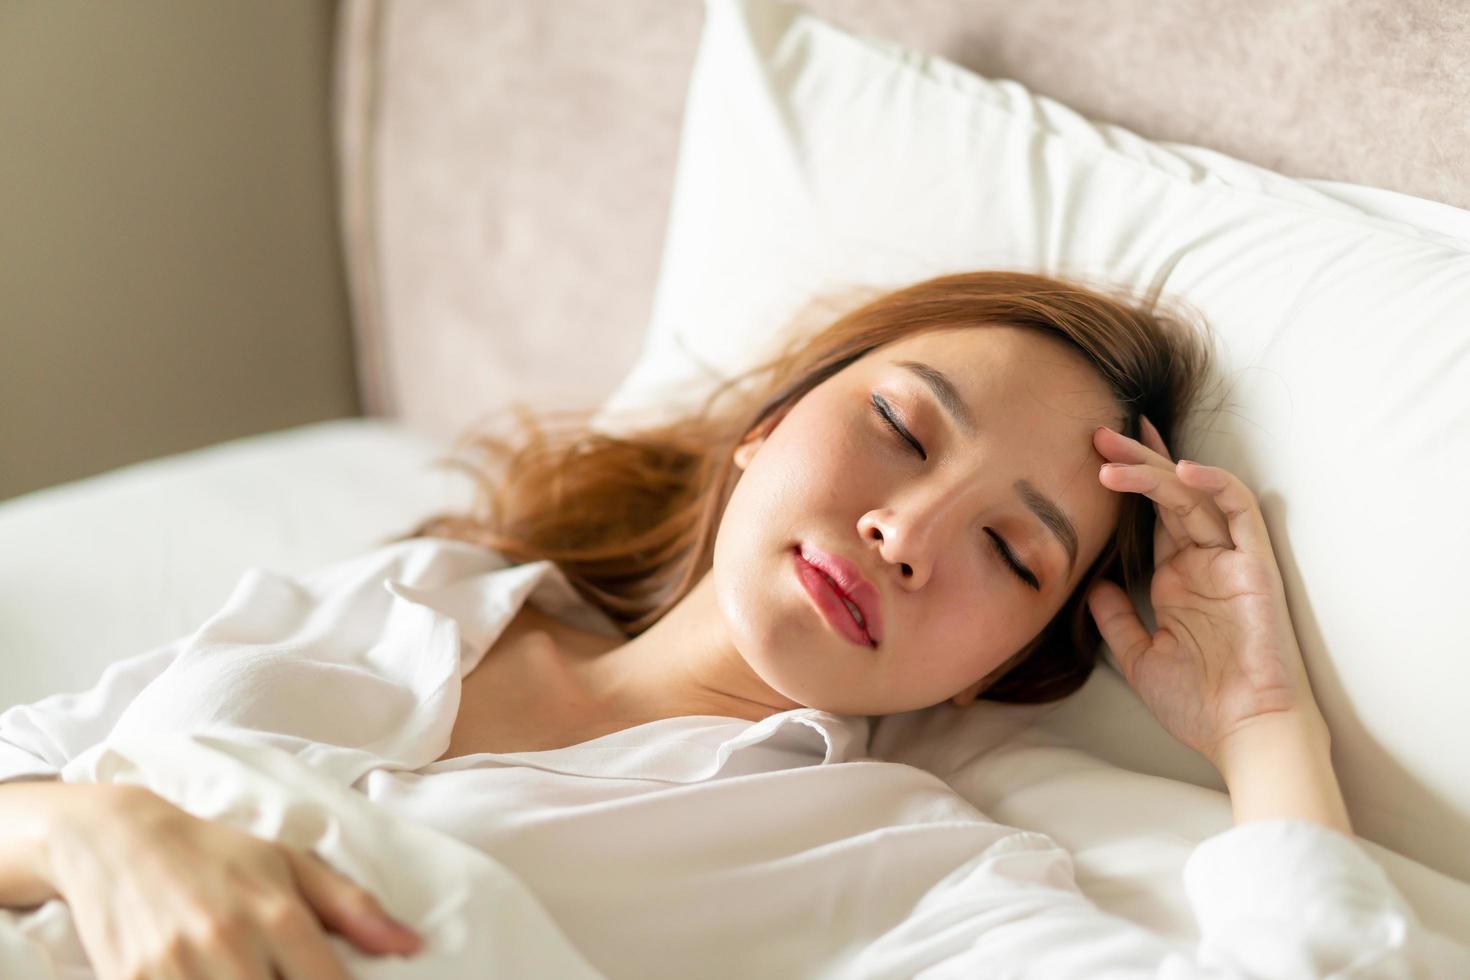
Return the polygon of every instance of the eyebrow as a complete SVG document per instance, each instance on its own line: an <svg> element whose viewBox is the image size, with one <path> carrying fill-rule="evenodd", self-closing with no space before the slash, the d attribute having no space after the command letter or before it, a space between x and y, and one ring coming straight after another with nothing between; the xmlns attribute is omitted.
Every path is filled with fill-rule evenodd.
<svg viewBox="0 0 1470 980"><path fill-rule="evenodd" d="M941 371L923 362L903 360L896 364L910 371L926 382L937 399L966 435L972 438L977 434L977 424L969 406L965 401L952 381Z"/></svg>
<svg viewBox="0 0 1470 980"><path fill-rule="evenodd" d="M1068 555L1067 575L1070 575L1075 566L1078 549L1078 538L1075 527L1062 509L1050 498L1046 496L1025 479L1018 479L1013 485L1023 502L1042 522L1058 541L1062 544Z"/></svg>
<svg viewBox="0 0 1470 980"><path fill-rule="evenodd" d="M1074 570L1078 551L1078 535L1074 524L1060 506L1023 477L1015 481L1013 487L1021 500L1062 545L1068 556L1068 575ZM923 362L904 360L896 363L913 373L926 383L940 404L945 409L961 431L972 438L978 433L974 415L954 384L943 372Z"/></svg>

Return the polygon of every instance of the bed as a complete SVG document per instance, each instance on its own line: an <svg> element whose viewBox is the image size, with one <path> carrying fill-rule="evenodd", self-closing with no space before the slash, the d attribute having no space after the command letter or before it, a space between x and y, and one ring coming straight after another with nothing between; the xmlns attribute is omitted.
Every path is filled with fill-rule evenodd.
<svg viewBox="0 0 1470 980"><path fill-rule="evenodd" d="M0 506L0 606L6 662L0 708L88 686L105 665L193 630L251 565L297 574L375 546L431 512L468 501L462 481L430 466L469 427L495 420L513 399L537 408L596 408L608 428L678 409L688 395L751 362L814 295L978 266L1036 268L1115 282L1189 304L1221 334L1230 408L1187 431L1175 453L1231 467L1260 493L1314 687L1334 734L1334 760L1360 838L1429 927L1470 941L1470 730L1459 707L1468 684L1462 557L1470 551L1470 211L1470 131L1462 111L1470 72L1470 18L1453 3L1070 4L811 2L807 12L783 4L530 2L344 0L339 19L336 117L343 229L367 416L252 437L23 496ZM1075 695L1054 706L937 707L881 720L870 753L932 772L995 820L1048 834L1074 855L1079 885L1102 908L1175 938L1197 939L1179 877L1193 845L1230 825L1230 807L1214 769L1157 727L1109 662Z"/></svg>

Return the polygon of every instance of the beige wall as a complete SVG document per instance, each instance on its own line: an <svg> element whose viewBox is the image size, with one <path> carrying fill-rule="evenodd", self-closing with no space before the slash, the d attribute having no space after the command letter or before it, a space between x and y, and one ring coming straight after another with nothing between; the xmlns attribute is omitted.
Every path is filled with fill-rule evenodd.
<svg viewBox="0 0 1470 980"><path fill-rule="evenodd" d="M337 236L329 118L329 91L335 2L319 0L129 0L125 3L7 0L0 4L0 499L155 456L358 411L347 303Z"/></svg>

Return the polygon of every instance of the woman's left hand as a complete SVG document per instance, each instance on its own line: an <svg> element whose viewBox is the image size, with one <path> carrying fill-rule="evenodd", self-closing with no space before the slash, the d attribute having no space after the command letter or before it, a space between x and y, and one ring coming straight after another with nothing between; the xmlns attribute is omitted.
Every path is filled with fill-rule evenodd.
<svg viewBox="0 0 1470 980"><path fill-rule="evenodd" d="M1174 461L1155 428L1144 418L1141 425L1144 443L1102 427L1092 437L1098 452L1112 463L1101 468L1098 480L1110 490L1143 494L1154 502L1157 518L1154 540L1155 571L1149 589L1158 629L1150 636L1139 619L1126 592L1113 582L1098 582L1087 597L1089 607L1124 676L1165 729L1220 768L1221 747L1231 736L1256 723L1296 716L1321 724L1289 615L1280 572L1257 499L1240 479L1222 468Z"/></svg>

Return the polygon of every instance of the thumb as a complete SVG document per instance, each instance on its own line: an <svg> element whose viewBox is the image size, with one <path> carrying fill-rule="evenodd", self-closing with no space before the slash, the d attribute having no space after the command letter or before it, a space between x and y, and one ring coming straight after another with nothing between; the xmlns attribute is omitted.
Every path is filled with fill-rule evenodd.
<svg viewBox="0 0 1470 980"><path fill-rule="evenodd" d="M410 954L418 951L423 940L410 929L391 918L372 894L336 871L316 854L287 848L291 864L300 891L328 928L342 935L367 952L375 954L391 953Z"/></svg>
<svg viewBox="0 0 1470 980"><path fill-rule="evenodd" d="M1140 620L1126 592L1113 582L1102 579L1089 590L1086 600L1090 611L1104 640L1115 655L1125 677L1131 684L1134 667L1138 660L1152 645L1152 639Z"/></svg>

